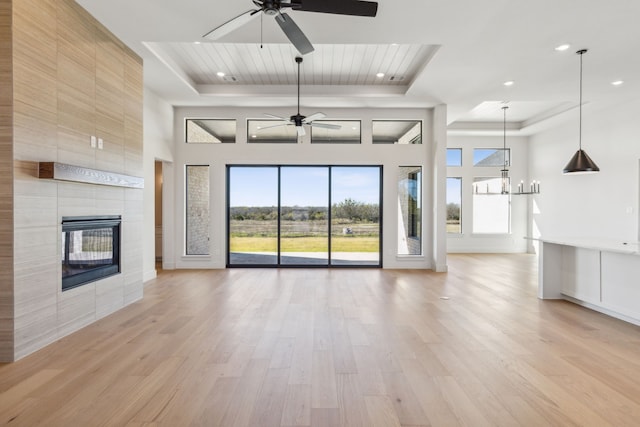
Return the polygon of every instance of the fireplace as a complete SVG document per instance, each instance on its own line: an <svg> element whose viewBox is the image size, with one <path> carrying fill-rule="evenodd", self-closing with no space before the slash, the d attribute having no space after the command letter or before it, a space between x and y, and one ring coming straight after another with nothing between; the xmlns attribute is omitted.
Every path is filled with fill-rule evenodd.
<svg viewBox="0 0 640 427"><path fill-rule="evenodd" d="M92 217L62 217L62 292L100 279L120 273L120 234L121 216L96 216Z"/></svg>

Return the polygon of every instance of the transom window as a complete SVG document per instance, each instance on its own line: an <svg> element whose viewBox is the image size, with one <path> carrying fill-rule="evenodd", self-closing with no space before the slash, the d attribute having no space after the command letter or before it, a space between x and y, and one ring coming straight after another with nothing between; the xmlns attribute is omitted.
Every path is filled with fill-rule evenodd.
<svg viewBox="0 0 640 427"><path fill-rule="evenodd" d="M401 145L414 144L422 144L422 120L374 120L372 123L372 142L375 144L397 144Z"/></svg>
<svg viewBox="0 0 640 427"><path fill-rule="evenodd" d="M510 149L494 148L486 149L488 148L475 148L473 154L473 163L474 167L498 167L509 166L511 165L510 154Z"/></svg>
<svg viewBox="0 0 640 427"><path fill-rule="evenodd" d="M229 119L186 119L185 126L185 139L186 143L208 144L231 143L236 143L236 121Z"/></svg>

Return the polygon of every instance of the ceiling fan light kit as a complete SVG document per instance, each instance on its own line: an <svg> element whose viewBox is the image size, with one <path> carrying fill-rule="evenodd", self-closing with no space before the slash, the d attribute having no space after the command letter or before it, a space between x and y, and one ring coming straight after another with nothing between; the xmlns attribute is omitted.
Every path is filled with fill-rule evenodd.
<svg viewBox="0 0 640 427"><path fill-rule="evenodd" d="M369 17L377 16L378 3L372 1L350 0L292 0L285 2L278 0L251 0L258 9L251 9L237 16L208 32L203 37L210 40L217 40L248 23L261 14L273 16L285 35L302 55L313 52L314 48L306 36L291 17L281 9L289 9L297 11Z"/></svg>

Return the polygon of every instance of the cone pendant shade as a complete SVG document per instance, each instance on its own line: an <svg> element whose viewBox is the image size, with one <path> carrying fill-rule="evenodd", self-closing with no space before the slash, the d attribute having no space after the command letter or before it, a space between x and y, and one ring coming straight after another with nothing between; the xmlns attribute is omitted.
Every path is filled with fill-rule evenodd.
<svg viewBox="0 0 640 427"><path fill-rule="evenodd" d="M599 168L587 154L583 149L579 149L571 159L568 163L563 170L563 174L572 173L592 173L599 172Z"/></svg>
<svg viewBox="0 0 640 427"><path fill-rule="evenodd" d="M582 133L582 106L583 102L582 97L582 85L583 81L582 64L583 55L587 52L587 49L582 49L576 52L580 57L580 83L579 116L579 150L577 151L563 170L563 174L582 174L599 172L599 168L581 147Z"/></svg>

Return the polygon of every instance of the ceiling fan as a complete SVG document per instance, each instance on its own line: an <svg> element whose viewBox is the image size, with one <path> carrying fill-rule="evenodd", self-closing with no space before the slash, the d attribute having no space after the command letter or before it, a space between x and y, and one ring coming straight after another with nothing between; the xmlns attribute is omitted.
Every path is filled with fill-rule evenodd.
<svg viewBox="0 0 640 427"><path fill-rule="evenodd" d="M212 40L216 40L251 21L261 12L269 16L274 16L281 29L298 51L303 55L314 51L313 46L302 31L288 14L281 12L282 9L289 8L293 10L357 16L375 17L377 13L378 3L372 1L350 0L292 0L288 1L274 0L251 0L258 9L252 9L237 16L207 33L203 37Z"/></svg>
<svg viewBox="0 0 640 427"><path fill-rule="evenodd" d="M262 127L261 130L282 126L288 126L295 125L298 136L304 136L306 133L303 125L307 125L320 128L331 129L341 129L340 125L325 123L318 123L313 121L320 120L326 117L325 113L318 112L306 117L300 114L300 68L303 58L301 57L296 57L295 60L298 65L297 82L297 114L290 117L289 119L265 113L265 116L281 120L284 122L273 126Z"/></svg>

